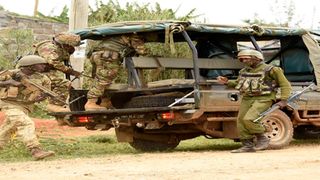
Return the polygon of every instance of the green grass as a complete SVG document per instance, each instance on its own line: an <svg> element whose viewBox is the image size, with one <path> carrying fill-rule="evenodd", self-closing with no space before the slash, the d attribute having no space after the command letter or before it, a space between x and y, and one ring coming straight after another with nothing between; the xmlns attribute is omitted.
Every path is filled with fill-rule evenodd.
<svg viewBox="0 0 320 180"><path fill-rule="evenodd" d="M91 136L79 138L66 139L66 138L55 139L47 138L41 138L40 141L42 145L45 150L52 150L56 152L56 156L49 159L49 160L60 159L67 159L83 157L97 157L113 155L132 154L140 154L145 152L137 151L131 147L128 143L118 143L115 137L111 135L107 136L98 135L100 136ZM177 148L173 150L167 151L163 153L180 152L187 152L216 151L228 151L237 148L241 146L241 144L228 139L207 139L203 137L199 137L190 140L182 141ZM21 142L14 140L7 145L0 153L0 162L12 162L31 161L33 160L29 152L26 148ZM290 146L320 145L320 139L314 139L312 140L293 140Z"/></svg>
<svg viewBox="0 0 320 180"><path fill-rule="evenodd" d="M57 159L61 158L66 159L70 158L87 157L95 157L113 154L132 154L137 152L126 143L118 143L114 136L88 136L90 137L67 139L63 138L59 139L47 138L40 138L40 142L44 150L51 150L56 153L55 157L49 159ZM12 162L19 161L27 161L32 160L31 154L21 142L14 140L7 145L0 153L0 161Z"/></svg>

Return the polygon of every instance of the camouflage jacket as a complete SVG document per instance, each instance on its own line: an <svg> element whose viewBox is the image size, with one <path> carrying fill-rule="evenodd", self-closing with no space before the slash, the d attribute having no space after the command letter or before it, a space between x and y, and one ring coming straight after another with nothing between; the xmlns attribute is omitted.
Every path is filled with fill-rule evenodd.
<svg viewBox="0 0 320 180"><path fill-rule="evenodd" d="M70 55L67 50L63 49L60 45L55 43L52 41L43 41L33 46L35 47L34 54L43 57L53 68L58 70L64 72L64 73L70 71L72 68L69 67L64 64L65 61L68 62L70 61Z"/></svg>
<svg viewBox="0 0 320 180"><path fill-rule="evenodd" d="M136 54L138 54L142 55L146 53L146 50L144 44L144 40L139 36L135 34L131 34L133 35L125 36L126 35L119 36L115 36L99 41L94 41L92 40L88 41L88 43L86 51L86 55L89 59L93 52L109 50L118 52L121 56L121 57L132 56Z"/></svg>
<svg viewBox="0 0 320 180"><path fill-rule="evenodd" d="M33 104L38 96L45 96L45 94L39 89L29 84L24 83L23 78L26 78L31 81L48 89L50 89L51 85L51 83L50 79L46 76L36 72L33 74L28 76L22 73L19 69L14 69L16 70L9 70L6 72L2 74L0 74L0 81L5 81L16 78L18 74L21 78L21 81L23 85L18 87L12 86L0 87L0 96L1 100L5 100L18 103L19 104Z"/></svg>

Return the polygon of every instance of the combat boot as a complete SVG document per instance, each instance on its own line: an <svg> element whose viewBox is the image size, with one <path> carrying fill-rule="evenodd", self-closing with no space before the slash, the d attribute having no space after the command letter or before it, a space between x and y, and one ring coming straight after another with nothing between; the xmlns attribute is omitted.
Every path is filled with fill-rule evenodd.
<svg viewBox="0 0 320 180"><path fill-rule="evenodd" d="M36 160L40 160L54 155L55 153L52 151L45 151L38 147L35 147L30 150L33 158Z"/></svg>
<svg viewBox="0 0 320 180"><path fill-rule="evenodd" d="M257 140L257 141L256 145L254 149L257 150L264 150L268 148L270 140L265 134L261 133L262 134L256 134Z"/></svg>
<svg viewBox="0 0 320 180"><path fill-rule="evenodd" d="M50 112L70 112L70 109L67 107L60 106L53 104L48 104L47 106L47 110Z"/></svg>
<svg viewBox="0 0 320 180"><path fill-rule="evenodd" d="M96 98L90 98L85 105L85 110L106 110L107 108L96 104L96 103L98 99Z"/></svg>
<svg viewBox="0 0 320 180"><path fill-rule="evenodd" d="M253 139L244 139L246 140L241 140L243 146L241 148L237 149L231 151L231 153L240 153L251 152L255 152L254 146Z"/></svg>

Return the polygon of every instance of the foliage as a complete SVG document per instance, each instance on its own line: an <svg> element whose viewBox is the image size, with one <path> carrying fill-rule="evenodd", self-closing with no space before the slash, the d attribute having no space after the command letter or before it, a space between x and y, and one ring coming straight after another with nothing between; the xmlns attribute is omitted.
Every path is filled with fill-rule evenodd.
<svg viewBox="0 0 320 180"><path fill-rule="evenodd" d="M14 66L13 62L16 58L18 56L27 54L31 51L33 42L34 41L33 36L33 34L31 30L21 29L7 29L3 31L2 31L0 39L0 58L1 68L7 69L8 68L13 68Z"/></svg>
<svg viewBox="0 0 320 180"><path fill-rule="evenodd" d="M94 26L103 24L108 23L126 21L132 21L155 20L178 20L187 21L194 18L198 17L198 15L194 15L195 9L191 10L182 17L177 17L176 14L178 10L168 9L162 9L159 3L155 3L154 7L149 3L142 5L137 4L136 2L132 3L126 3L125 7L123 8L120 6L118 1L109 0L105 5L101 0L96 0L96 5L97 9L95 10L90 6L89 25ZM149 51L148 56L169 57L191 57L191 53L189 48L186 43L175 43L176 53L173 53L167 45L162 43L147 43L146 46ZM184 78L184 72L180 70L179 71L175 70L146 70L145 73L147 81L151 81L176 77L177 78ZM126 77L126 71L121 71L118 76L115 82L125 83L127 78ZM85 82L85 84L89 84L91 82Z"/></svg>
<svg viewBox="0 0 320 180"><path fill-rule="evenodd" d="M296 9L293 0L280 1L278 0L273 0L272 6L270 7L271 11L270 15L271 14L275 14L276 15L274 21L270 22L267 22L263 19L256 13L255 14L253 19L247 19L243 21L249 24L256 24L266 26L273 26L292 27L298 27L302 20L298 18L298 16L296 13Z"/></svg>
<svg viewBox="0 0 320 180"><path fill-rule="evenodd" d="M87 136L89 137L75 138L74 139L68 138L55 139L49 138L40 138L40 142L43 148L47 150L55 151L56 155L57 156L53 158L67 158L90 157L95 157L105 155L123 154L127 154L138 153L127 144L117 143L115 137L111 136ZM24 144L19 141L13 140L1 151L0 156L0 161L28 161L32 160L31 154L28 151Z"/></svg>
<svg viewBox="0 0 320 180"><path fill-rule="evenodd" d="M155 7L153 9L150 3L142 5L140 5L136 2L132 3L127 2L124 8L121 7L118 1L109 0L105 5L101 0L96 0L96 5L97 9L95 10L90 6L89 21L89 25L99 25L107 23L117 22L124 21L131 21L154 20L189 20L198 16L194 14L195 9L190 10L187 14L181 17L177 17L176 14L177 10L169 9L162 9L159 3L155 3Z"/></svg>
<svg viewBox="0 0 320 180"><path fill-rule="evenodd" d="M47 111L46 107L48 103L47 101L42 101L42 102L34 104L33 109L34 110L30 113L30 117L38 118L47 119L56 119L52 116L48 115L48 111Z"/></svg>
<svg viewBox="0 0 320 180"><path fill-rule="evenodd" d="M41 13L42 12L37 12L37 17L41 18L42 19L47 19L52 20L57 22L68 23L69 19L68 13L69 9L66 5L65 5L61 13L59 14L61 15L55 16L49 15L47 16Z"/></svg>

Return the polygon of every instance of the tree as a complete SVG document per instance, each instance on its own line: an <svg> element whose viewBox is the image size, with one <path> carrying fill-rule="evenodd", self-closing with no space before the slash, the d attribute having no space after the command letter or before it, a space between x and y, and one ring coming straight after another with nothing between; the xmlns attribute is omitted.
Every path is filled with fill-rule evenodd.
<svg viewBox="0 0 320 180"><path fill-rule="evenodd" d="M132 3L128 3L123 7L121 7L118 1L110 0L105 4L100 0L96 0L96 8L95 10L90 6L88 22L89 26L95 26L103 24L116 22L127 21L159 20L176 20L187 21L192 19L198 17L198 15L194 15L195 9L191 9L188 13L180 17L176 15L178 8L176 10L170 9L162 9L159 3L155 3L153 8L150 3L140 5L136 2ZM186 43L175 43L175 47L176 51L174 54L168 46L163 46L163 43L146 43L146 46L150 53L148 54L151 56L161 56L171 54L172 57L191 57L191 53L190 49ZM172 77L179 77L183 76L183 72L180 70L167 70L159 72L160 71L146 72L148 75L146 78L150 80L161 79ZM125 82L127 78L126 77L125 72L120 72L118 78L117 76L116 82ZM86 64L85 67L85 72L87 73L91 72L91 67ZM90 80L85 80L85 87L90 83Z"/></svg>
<svg viewBox="0 0 320 180"><path fill-rule="evenodd" d="M292 27L299 27L299 24L303 21L297 16L295 4L292 0L281 1L277 0L273 0L272 6L270 7L271 13L271 14L275 15L275 19L271 22L267 22L256 13L255 14L253 19L247 19L243 21L247 23L250 24L256 24L266 26L273 26Z"/></svg>
<svg viewBox="0 0 320 180"><path fill-rule="evenodd" d="M89 25L93 26L108 23L124 21L130 21L153 20L182 20L186 21L198 17L198 15L194 15L195 9L190 10L187 14L181 17L177 17L176 14L177 10L169 9L162 9L159 3L155 3L154 9L152 8L150 3L142 5L137 4L136 2L132 3L127 2L124 8L121 7L118 1L109 0L105 5L101 0L96 0L96 5L97 9L95 10L90 6L89 19Z"/></svg>
<svg viewBox="0 0 320 180"><path fill-rule="evenodd" d="M29 53L31 51L33 42L33 34L31 30L15 29L8 29L3 31L2 31L0 39L0 60L1 68L4 69L9 69L14 67L14 63L13 62L16 58L18 56L25 55Z"/></svg>

